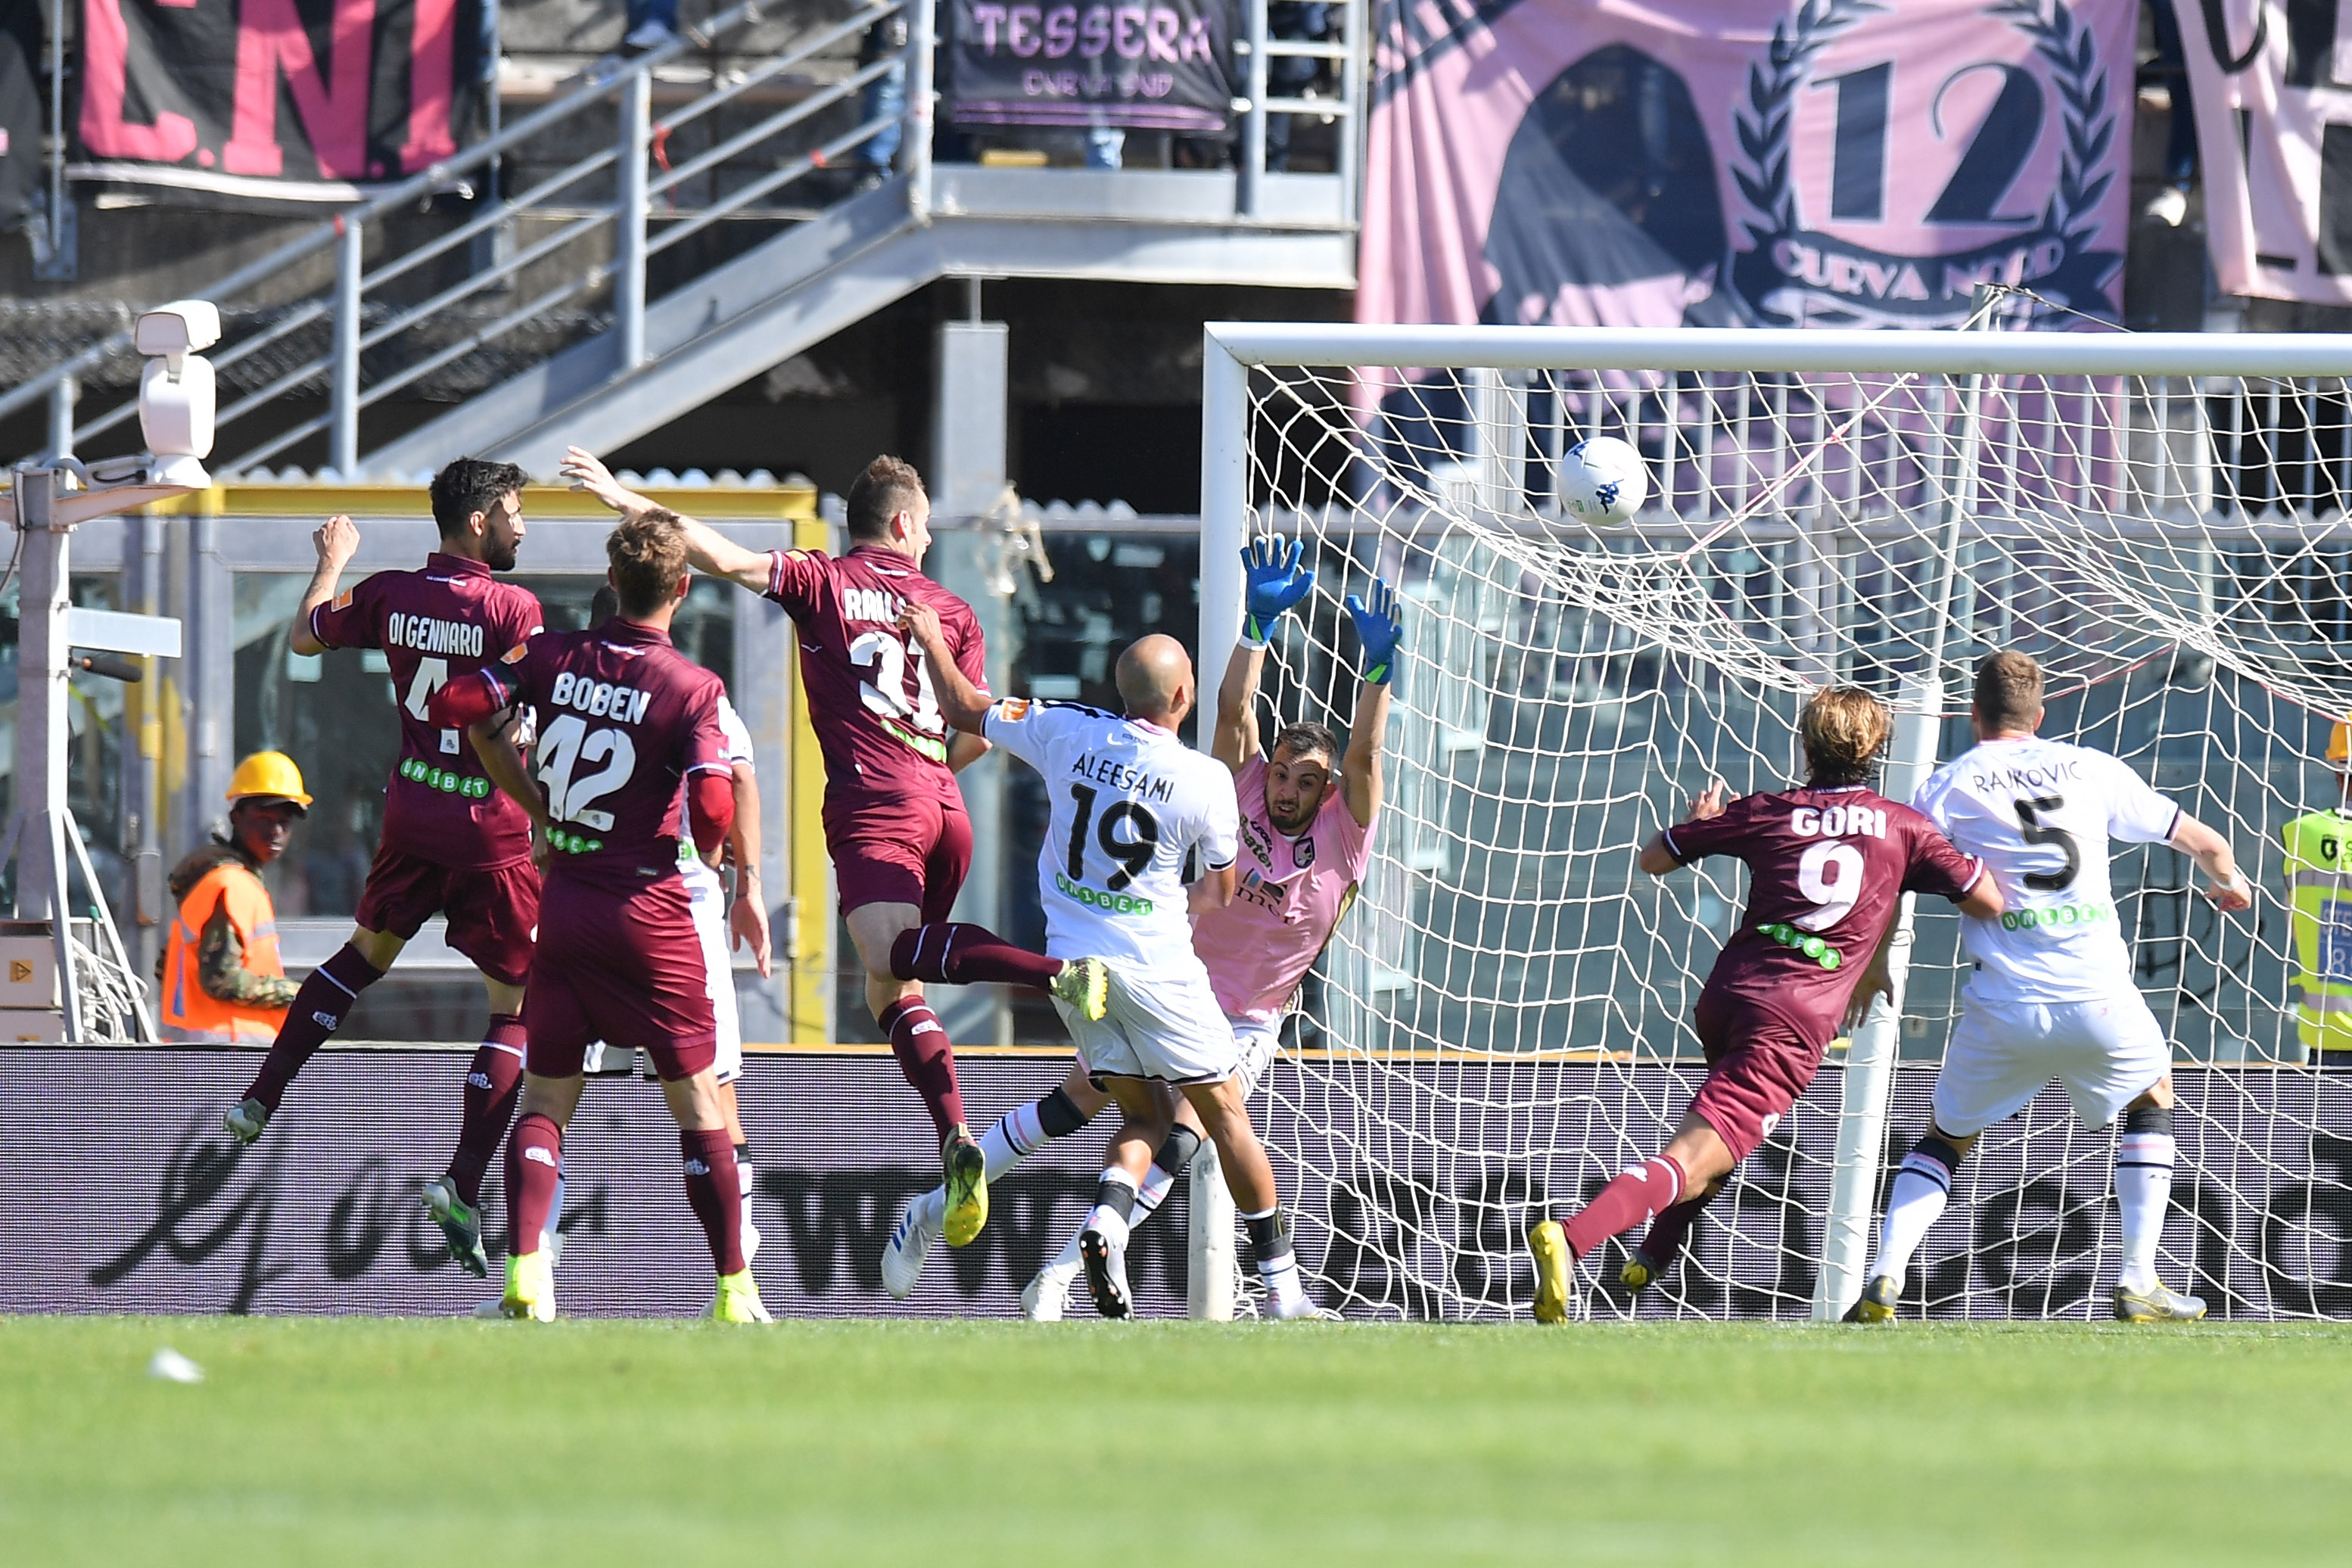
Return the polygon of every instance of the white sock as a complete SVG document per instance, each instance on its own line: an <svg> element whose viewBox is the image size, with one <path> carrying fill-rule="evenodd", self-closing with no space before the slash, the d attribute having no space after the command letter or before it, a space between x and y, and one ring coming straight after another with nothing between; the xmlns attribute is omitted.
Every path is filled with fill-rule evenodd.
<svg viewBox="0 0 2352 1568"><path fill-rule="evenodd" d="M943 1185L932 1189L913 1201L919 1224L935 1231L943 1227L947 1196Z"/></svg>
<svg viewBox="0 0 2352 1568"><path fill-rule="evenodd" d="M1046 1267L1060 1272L1068 1272L1076 1269L1080 1264L1080 1251L1083 1225L1080 1230L1072 1233L1063 1247Z"/></svg>
<svg viewBox="0 0 2352 1568"><path fill-rule="evenodd" d="M1906 1156L1892 1183L1886 1213L1880 1228L1876 1254L1867 1272L1872 1279L1884 1275L1893 1278L1899 1291L1905 1281L1913 1255L1947 1205L1952 1172L1941 1160L1915 1149Z"/></svg>
<svg viewBox="0 0 2352 1568"><path fill-rule="evenodd" d="M987 1180L992 1183L1048 1141L1040 1124L1034 1102L1025 1102L1002 1117L982 1134L978 1142L983 1155Z"/></svg>
<svg viewBox="0 0 2352 1568"><path fill-rule="evenodd" d="M1304 1289L1290 1240L1290 1225L1277 1205L1263 1212L1240 1215L1249 1232L1260 1275L1276 1304L1286 1314L1304 1298Z"/></svg>
<svg viewBox="0 0 2352 1568"><path fill-rule="evenodd" d="M2115 1182L2121 1215L2123 1258L2118 1283L2126 1289L2142 1293L2156 1286L2155 1259L2169 1200L2176 1144L2169 1133L2126 1133L2118 1140Z"/></svg>
<svg viewBox="0 0 2352 1568"><path fill-rule="evenodd" d="M1155 1163L1148 1167L1143 1180L1139 1186L1130 1224L1139 1224L1163 1203L1172 1189L1174 1177Z"/></svg>

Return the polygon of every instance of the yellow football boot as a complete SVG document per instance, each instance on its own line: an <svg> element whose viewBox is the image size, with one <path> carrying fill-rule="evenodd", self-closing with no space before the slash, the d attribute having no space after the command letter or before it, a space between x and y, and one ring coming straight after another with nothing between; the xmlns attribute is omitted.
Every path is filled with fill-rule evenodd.
<svg viewBox="0 0 2352 1568"><path fill-rule="evenodd" d="M1571 1288L1574 1262L1562 1226L1548 1219L1530 1229L1528 1242L1535 1264L1538 1286L1532 1311L1538 1323L1556 1323L1567 1321L1570 1314Z"/></svg>
<svg viewBox="0 0 2352 1568"><path fill-rule="evenodd" d="M1107 1011L1108 970L1101 959L1088 957L1066 962L1053 984L1052 993L1055 997L1071 1006L1088 1021L1099 1021Z"/></svg>
<svg viewBox="0 0 2352 1568"><path fill-rule="evenodd" d="M1890 1276L1879 1275L1871 1279L1861 1296L1846 1316L1846 1321L1861 1323L1884 1323L1895 1321L1901 1288Z"/></svg>
<svg viewBox="0 0 2352 1568"><path fill-rule="evenodd" d="M551 1258L545 1247L527 1255L508 1257L505 1291L500 1305L501 1315L508 1320L551 1322L556 1319L556 1309Z"/></svg>
<svg viewBox="0 0 2352 1568"><path fill-rule="evenodd" d="M772 1316L762 1302L755 1279L748 1266L736 1273L719 1277L717 1294L709 1316L714 1321L730 1323L766 1323L773 1321Z"/></svg>
<svg viewBox="0 0 2352 1568"><path fill-rule="evenodd" d="M950 1134L943 1149L946 1200L943 1227L944 1239L950 1247L961 1247L979 1237L990 1214L984 1156L978 1144L961 1125Z"/></svg>

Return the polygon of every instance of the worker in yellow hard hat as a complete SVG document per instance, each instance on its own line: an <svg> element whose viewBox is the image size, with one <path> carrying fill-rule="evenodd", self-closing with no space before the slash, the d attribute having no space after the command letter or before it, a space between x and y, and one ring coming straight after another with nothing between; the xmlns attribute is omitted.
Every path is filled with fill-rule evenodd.
<svg viewBox="0 0 2352 1568"><path fill-rule="evenodd" d="M177 865L169 882L178 906L160 966L163 1029L167 1039L268 1044L275 1038L298 988L282 968L272 899L258 872L284 854L295 820L306 816L311 801L296 763L280 752L259 752L242 760L226 796L231 804L225 830Z"/></svg>
<svg viewBox="0 0 2352 1568"><path fill-rule="evenodd" d="M2338 804L2292 820L2284 827L2284 864L2294 963L2290 984L2300 1040L2314 1065L2352 1068L2352 815L2345 807L2352 802L2352 728L2340 721L2332 726L2325 758L2337 780Z"/></svg>

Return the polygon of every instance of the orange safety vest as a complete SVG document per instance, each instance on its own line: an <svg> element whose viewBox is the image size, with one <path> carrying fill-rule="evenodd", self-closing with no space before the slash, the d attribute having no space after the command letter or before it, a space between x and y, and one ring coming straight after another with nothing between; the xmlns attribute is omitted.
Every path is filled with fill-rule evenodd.
<svg viewBox="0 0 2352 1568"><path fill-rule="evenodd" d="M215 867L196 882L182 901L169 935L163 982L163 1022L165 1026L239 1042L273 1043L288 1010L221 1001L205 993L199 981L199 956L203 930L218 906L243 944L245 967L262 975L283 976L273 901L260 879L240 863L229 862Z"/></svg>

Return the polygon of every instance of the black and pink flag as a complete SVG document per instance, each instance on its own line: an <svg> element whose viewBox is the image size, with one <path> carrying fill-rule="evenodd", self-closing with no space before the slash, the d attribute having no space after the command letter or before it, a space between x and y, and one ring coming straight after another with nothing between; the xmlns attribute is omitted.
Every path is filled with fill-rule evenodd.
<svg viewBox="0 0 2352 1568"><path fill-rule="evenodd" d="M71 173L78 179L131 183L236 200L347 203L451 156L478 119L480 98L480 5L489 0L83 0L79 102Z"/></svg>

